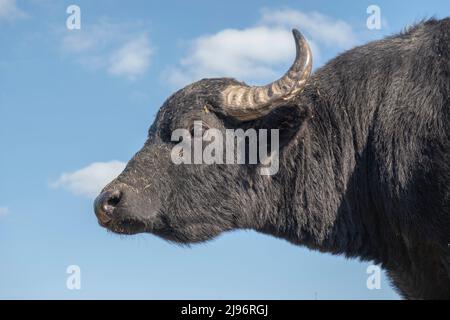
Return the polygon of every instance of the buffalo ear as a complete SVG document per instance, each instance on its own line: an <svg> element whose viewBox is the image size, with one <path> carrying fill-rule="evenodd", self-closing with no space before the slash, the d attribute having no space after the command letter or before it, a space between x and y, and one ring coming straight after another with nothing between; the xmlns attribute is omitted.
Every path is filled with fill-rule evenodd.
<svg viewBox="0 0 450 320"><path fill-rule="evenodd" d="M281 148L288 145L299 136L301 136L303 131L312 115L311 109L307 106L300 106L294 104L290 105L281 106L275 109L270 113L259 120L257 127L269 129L279 129L279 140Z"/></svg>

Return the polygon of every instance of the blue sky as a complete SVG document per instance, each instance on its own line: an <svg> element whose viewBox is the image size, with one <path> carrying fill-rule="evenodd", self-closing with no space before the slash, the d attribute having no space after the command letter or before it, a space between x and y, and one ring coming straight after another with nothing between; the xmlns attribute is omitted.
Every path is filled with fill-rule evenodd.
<svg viewBox="0 0 450 320"><path fill-rule="evenodd" d="M0 172L0 298L55 298L66 299L115 298L158 299L183 298L352 299L397 299L398 295L391 289L388 280L383 276L380 290L368 290L366 269L370 264L310 251L277 239L251 232L228 233L211 242L186 249L171 245L151 235L123 237L108 233L98 226L92 208L92 198L100 186L120 171L124 164L144 143L147 131L159 107L174 90L201 77L231 76L256 84L267 82L282 74L293 59L294 49L289 29L296 27L305 33L313 48L316 68L346 49L397 32L407 25L426 17L445 17L450 15L450 3L445 0L414 1L182 1L98 0L94 1L0 0ZM366 25L367 7L374 3L381 8L382 30L369 30ZM81 9L81 30L68 30L66 7L76 3ZM69 290L66 286L68 265L78 265L81 269L81 290Z"/></svg>

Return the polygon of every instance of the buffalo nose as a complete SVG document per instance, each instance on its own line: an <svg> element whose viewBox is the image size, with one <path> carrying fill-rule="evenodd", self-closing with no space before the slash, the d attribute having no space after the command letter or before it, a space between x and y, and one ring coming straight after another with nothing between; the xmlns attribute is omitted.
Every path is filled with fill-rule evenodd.
<svg viewBox="0 0 450 320"><path fill-rule="evenodd" d="M103 192L95 199L94 206L95 213L99 221L102 225L109 223L112 219L115 210L119 203L121 199L122 195L121 191L117 190L112 191L107 191Z"/></svg>

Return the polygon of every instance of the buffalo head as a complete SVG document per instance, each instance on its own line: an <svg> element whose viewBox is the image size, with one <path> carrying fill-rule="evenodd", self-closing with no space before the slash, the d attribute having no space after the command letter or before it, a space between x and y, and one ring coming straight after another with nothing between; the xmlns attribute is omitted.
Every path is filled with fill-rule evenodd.
<svg viewBox="0 0 450 320"><path fill-rule="evenodd" d="M187 86L174 94L164 103L148 133L148 138L142 149L130 160L125 169L116 179L106 186L95 201L94 207L100 225L116 233L131 234L145 232L152 233L170 241L185 243L205 241L224 231L241 228L262 229L270 223L264 213L277 206L273 202L270 206L266 203L276 195L282 198L280 186L283 182L282 176L290 172L282 172L270 177L259 175L259 164L178 164L173 162L173 149L179 141L173 141L172 134L176 129L184 129L193 136L202 139L210 128L222 133L229 129L279 129L280 159L284 160L288 148L293 146L303 121L308 113L295 102L310 75L312 64L312 56L307 42L299 32L293 30L297 53L294 64L282 78L265 86L249 86L230 78L204 79ZM201 125L194 130L194 122Z"/></svg>

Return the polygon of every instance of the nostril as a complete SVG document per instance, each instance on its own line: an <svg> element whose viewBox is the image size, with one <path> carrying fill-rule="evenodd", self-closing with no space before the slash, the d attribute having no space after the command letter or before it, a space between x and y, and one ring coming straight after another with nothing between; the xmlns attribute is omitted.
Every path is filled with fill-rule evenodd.
<svg viewBox="0 0 450 320"><path fill-rule="evenodd" d="M108 205L112 207L116 207L119 203L122 195L120 191L114 191L110 196L110 197L107 201L107 205Z"/></svg>
<svg viewBox="0 0 450 320"><path fill-rule="evenodd" d="M104 224L108 223L112 218L113 213L116 208L119 204L122 197L122 192L118 190L108 191L102 193L95 201L94 208L95 206L95 212L100 222Z"/></svg>
<svg viewBox="0 0 450 320"><path fill-rule="evenodd" d="M115 191L109 192L108 192L104 195L103 200L101 204L102 209L106 214L111 215L116 207L117 207L121 199L122 194L120 191L116 190Z"/></svg>

